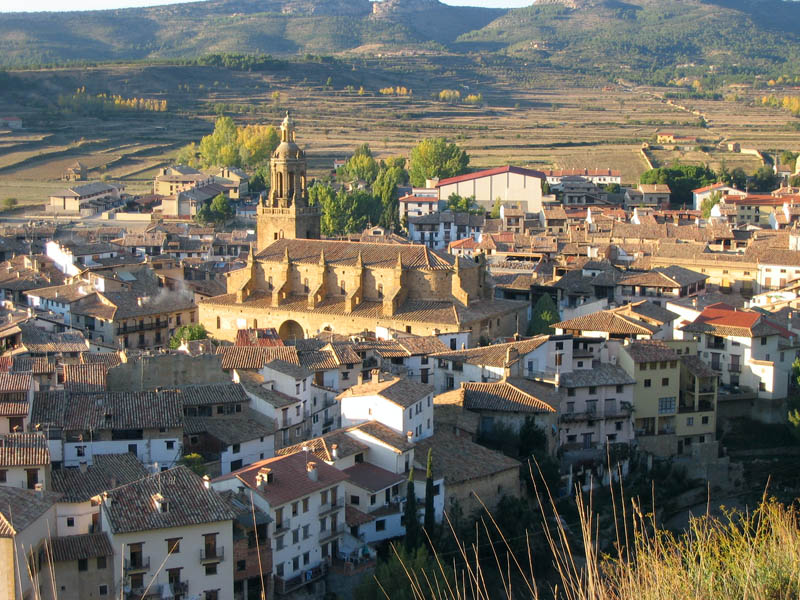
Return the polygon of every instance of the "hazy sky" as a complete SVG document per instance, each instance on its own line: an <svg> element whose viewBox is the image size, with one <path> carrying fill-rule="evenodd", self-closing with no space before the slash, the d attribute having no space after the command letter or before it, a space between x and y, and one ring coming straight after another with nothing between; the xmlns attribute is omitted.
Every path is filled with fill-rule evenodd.
<svg viewBox="0 0 800 600"><path fill-rule="evenodd" d="M0 12L25 11L53 11L106 9L140 6L147 6L189 1L193 0L26 0L0 0ZM533 0L443 0L446 4L491 7L512 7L527 6L531 4Z"/></svg>

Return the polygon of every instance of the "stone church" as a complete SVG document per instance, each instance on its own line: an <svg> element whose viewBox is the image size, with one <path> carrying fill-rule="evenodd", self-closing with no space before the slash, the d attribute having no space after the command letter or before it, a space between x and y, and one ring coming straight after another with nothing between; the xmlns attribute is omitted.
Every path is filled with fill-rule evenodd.
<svg viewBox="0 0 800 600"><path fill-rule="evenodd" d="M320 209L308 205L305 153L296 145L293 121L288 113L281 126L281 142L271 157L271 193L257 210L257 250L250 255L247 267L227 274L227 294L204 300L199 307L200 321L212 337L233 341L240 328L275 327L284 340L311 337L324 330L346 335L375 330L379 326L419 335L470 332L470 345L476 345L482 336L491 339L525 332L527 325L527 302L494 299L483 256L473 260L434 251L423 245L320 240Z"/></svg>

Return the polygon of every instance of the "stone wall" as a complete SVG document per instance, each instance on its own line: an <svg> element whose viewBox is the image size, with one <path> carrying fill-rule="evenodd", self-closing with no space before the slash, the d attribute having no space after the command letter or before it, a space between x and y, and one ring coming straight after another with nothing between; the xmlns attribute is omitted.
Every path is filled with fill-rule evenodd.
<svg viewBox="0 0 800 600"><path fill-rule="evenodd" d="M166 354L149 357L145 356L111 368L107 375L107 386L110 391L135 391L152 389L157 387L166 388L184 385L197 384L226 383L231 381L230 376L221 369L221 355L202 355L195 358L185 354ZM235 339L236 332L232 334Z"/></svg>

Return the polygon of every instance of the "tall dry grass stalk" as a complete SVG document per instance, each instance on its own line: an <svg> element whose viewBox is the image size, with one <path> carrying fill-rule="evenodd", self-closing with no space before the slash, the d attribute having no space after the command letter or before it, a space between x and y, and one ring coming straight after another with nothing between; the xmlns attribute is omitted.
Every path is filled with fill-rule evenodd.
<svg viewBox="0 0 800 600"><path fill-rule="evenodd" d="M636 500L626 498L621 483L612 492L616 529L615 557L599 551L597 517L592 511L591 495L576 494L581 534L573 537L559 515L555 502L549 490L537 490L549 555L533 556L529 542L527 556L516 556L490 511L476 526L485 540L500 539L501 544L492 543L493 561L479 561L478 542L467 545L458 540L456 530L446 514L445 521L458 546L459 564L447 565L457 573L446 586L434 585L428 577L421 578L404 566L415 600L482 600L530 598L537 600L541 597L559 600L793 600L800 598L800 533L797 507L783 505L764 496L754 512L725 511L721 519L707 515L691 518L686 531L679 536L657 526L653 512L644 512ZM536 582L534 575L534 561L551 561L556 575L554 580ZM440 574L445 575L445 564L434 549L435 562ZM493 569L491 590L487 582L488 568ZM381 588L385 597L391 599L393 590Z"/></svg>

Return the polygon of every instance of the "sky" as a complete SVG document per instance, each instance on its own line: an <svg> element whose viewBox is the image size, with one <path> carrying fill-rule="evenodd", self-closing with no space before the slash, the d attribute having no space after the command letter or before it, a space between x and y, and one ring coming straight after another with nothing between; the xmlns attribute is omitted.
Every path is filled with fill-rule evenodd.
<svg viewBox="0 0 800 600"><path fill-rule="evenodd" d="M0 0L0 12L33 11L39 11L90 10L148 6L190 1L194 0L26 0ZM533 0L442 0L445 4L502 8L529 6Z"/></svg>

